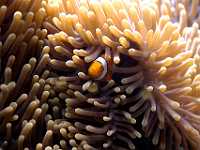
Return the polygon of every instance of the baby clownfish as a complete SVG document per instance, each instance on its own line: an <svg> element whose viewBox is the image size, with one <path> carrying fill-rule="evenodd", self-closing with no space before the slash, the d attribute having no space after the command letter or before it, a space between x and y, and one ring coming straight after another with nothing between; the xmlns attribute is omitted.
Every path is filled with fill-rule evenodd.
<svg viewBox="0 0 200 150"><path fill-rule="evenodd" d="M104 79L102 78L106 78L108 81L111 77L110 74L108 72L108 68L110 63L109 63L102 57L98 57L97 59L92 62L88 69L88 75L94 79L99 80Z"/></svg>

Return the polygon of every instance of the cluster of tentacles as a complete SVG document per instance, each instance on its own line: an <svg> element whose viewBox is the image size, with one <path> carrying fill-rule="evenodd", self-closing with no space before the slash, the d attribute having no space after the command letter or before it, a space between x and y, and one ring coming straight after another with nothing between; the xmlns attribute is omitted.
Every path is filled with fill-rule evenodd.
<svg viewBox="0 0 200 150"><path fill-rule="evenodd" d="M196 150L200 149L200 32L199 28L200 22L200 4L199 0L92 0L0 0L0 149L5 150L43 150L71 150L116 150L149 149L176 150ZM99 57L105 61L106 68L104 77L94 78L88 72L89 68Z"/></svg>

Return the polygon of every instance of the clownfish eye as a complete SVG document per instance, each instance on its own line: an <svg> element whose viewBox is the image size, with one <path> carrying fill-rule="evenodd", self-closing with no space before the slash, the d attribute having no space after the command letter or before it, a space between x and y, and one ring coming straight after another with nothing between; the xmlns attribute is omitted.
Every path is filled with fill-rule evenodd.
<svg viewBox="0 0 200 150"><path fill-rule="evenodd" d="M93 78L99 80L103 78L104 78L107 73L107 63L105 59L101 57L98 57L97 59L92 62L88 69L88 75Z"/></svg>

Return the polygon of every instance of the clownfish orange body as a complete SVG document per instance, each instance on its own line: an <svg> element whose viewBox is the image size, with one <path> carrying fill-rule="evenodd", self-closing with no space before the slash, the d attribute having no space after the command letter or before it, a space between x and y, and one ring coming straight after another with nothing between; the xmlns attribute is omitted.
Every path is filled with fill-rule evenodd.
<svg viewBox="0 0 200 150"><path fill-rule="evenodd" d="M109 68L112 64L111 65L111 61L105 61L107 60L103 57L99 57L91 63L88 69L88 75L92 78L96 80L100 80L104 78L107 80L111 80L112 76L111 78L111 73L109 72L110 68Z"/></svg>

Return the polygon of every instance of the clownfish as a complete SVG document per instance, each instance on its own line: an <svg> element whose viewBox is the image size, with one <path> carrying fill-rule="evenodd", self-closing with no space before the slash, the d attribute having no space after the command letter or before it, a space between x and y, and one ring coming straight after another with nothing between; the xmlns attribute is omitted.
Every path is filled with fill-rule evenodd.
<svg viewBox="0 0 200 150"><path fill-rule="evenodd" d="M111 61L105 61L107 60L103 57L99 57L91 63L88 69L88 75L92 78L96 80L100 80L104 78L107 80L111 80L112 76L111 78L110 68L109 68L112 64L111 65Z"/></svg>

